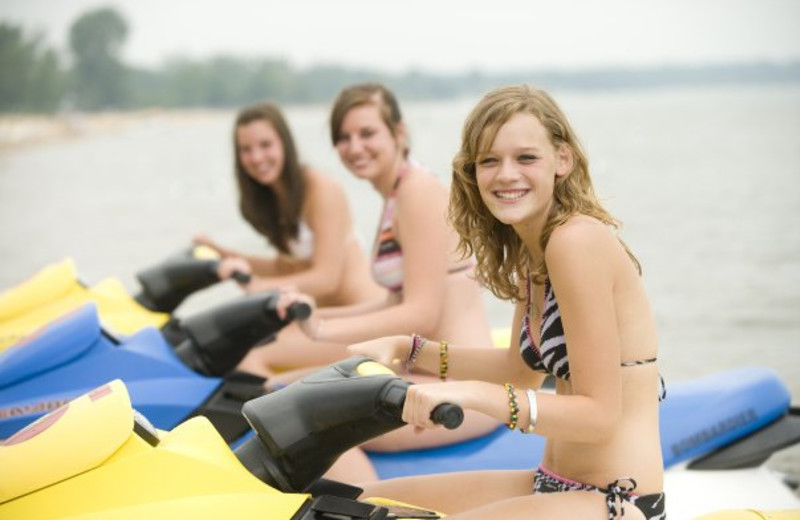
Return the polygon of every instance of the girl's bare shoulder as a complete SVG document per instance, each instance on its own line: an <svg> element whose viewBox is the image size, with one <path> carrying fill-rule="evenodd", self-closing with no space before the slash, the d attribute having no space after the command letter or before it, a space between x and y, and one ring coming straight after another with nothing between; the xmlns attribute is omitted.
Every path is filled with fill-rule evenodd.
<svg viewBox="0 0 800 520"><path fill-rule="evenodd" d="M569 218L562 224L556 227L549 238L545 254L548 258L559 257L579 253L589 259L595 254L607 253L615 249L618 242L609 226L597 219L586 215L577 215Z"/></svg>
<svg viewBox="0 0 800 520"><path fill-rule="evenodd" d="M417 203L426 203L422 201L441 200L445 200L448 192L445 186L431 171L419 166L412 166L411 170L407 172L398 188L398 194L401 199L417 201ZM399 204L406 204L405 200ZM414 205L414 202L410 202L409 205Z"/></svg>
<svg viewBox="0 0 800 520"><path fill-rule="evenodd" d="M344 195L344 188L337 180L327 173L315 168L306 166L304 170L308 190L313 197L330 197L332 196L339 197Z"/></svg>
<svg viewBox="0 0 800 520"><path fill-rule="evenodd" d="M325 172L311 168L306 168L307 190L303 212L307 221L318 225L323 221L330 218L334 215L347 215L350 210L345 191L342 185Z"/></svg>
<svg viewBox="0 0 800 520"><path fill-rule="evenodd" d="M557 244L563 242L569 243L573 241L598 240L605 240L613 238L613 234L608 225L593 217L585 215L576 215L570 217L562 224L557 226L553 231L550 238L550 242Z"/></svg>

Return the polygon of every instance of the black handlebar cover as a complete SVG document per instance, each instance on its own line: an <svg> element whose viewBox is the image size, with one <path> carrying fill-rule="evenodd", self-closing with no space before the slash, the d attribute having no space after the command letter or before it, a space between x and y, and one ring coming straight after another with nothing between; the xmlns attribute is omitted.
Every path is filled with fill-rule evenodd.
<svg viewBox="0 0 800 520"><path fill-rule="evenodd" d="M276 306L280 293L276 292L248 294L239 299L180 320L179 325L187 338L175 350L177 355L192 369L205 375L214 376L222 376L232 371L253 347L271 342L279 331L294 320L296 315L311 311L305 304L298 304L290 308L286 319L281 319L277 313Z"/></svg>
<svg viewBox="0 0 800 520"><path fill-rule="evenodd" d="M356 356L328 366L280 390L247 402L243 408L243 413L257 435L240 446L235 452L240 460L254 475L276 488L286 492L304 492L320 478L345 451L366 441L406 425L401 418L407 392L412 383L392 374L360 375L357 368L363 363L374 361L364 356ZM450 428L458 426L463 418L463 411L455 404L442 404L434 411L433 418Z"/></svg>

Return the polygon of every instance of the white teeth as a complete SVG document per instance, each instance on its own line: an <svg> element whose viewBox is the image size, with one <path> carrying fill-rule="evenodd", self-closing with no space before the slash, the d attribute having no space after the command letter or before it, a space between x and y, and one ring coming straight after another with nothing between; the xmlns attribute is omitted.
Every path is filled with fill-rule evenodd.
<svg viewBox="0 0 800 520"><path fill-rule="evenodd" d="M525 190L519 190L517 191L511 191L495 192L495 195L499 198L505 200L515 200L520 198L528 192Z"/></svg>

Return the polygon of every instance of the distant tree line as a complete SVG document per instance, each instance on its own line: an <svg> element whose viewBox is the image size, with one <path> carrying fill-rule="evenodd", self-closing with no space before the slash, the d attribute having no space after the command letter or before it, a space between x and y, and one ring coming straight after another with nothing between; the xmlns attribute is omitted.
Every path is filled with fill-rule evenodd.
<svg viewBox="0 0 800 520"><path fill-rule="evenodd" d="M566 72L544 71L490 75L478 72L448 76L412 71L399 75L389 75L372 71L333 66L319 66L299 71L282 59L244 59L232 56L220 56L205 60L172 58L156 69L135 68L123 63L120 54L128 34L128 24L118 12L108 7L86 12L71 25L69 35L69 65L52 49L45 48L39 35L26 35L21 28L0 22L0 113L51 113L65 109L88 111L150 108L235 107L266 99L292 103L327 102L346 84L363 81L381 81L407 99L434 99L477 94L500 84L528 82L547 88L636 88L675 84L766 82L800 82L800 62L785 64L760 63L695 67L664 67L645 69L603 69Z"/></svg>
<svg viewBox="0 0 800 520"><path fill-rule="evenodd" d="M42 47L40 37L25 38L20 28L0 23L0 112L50 112L57 109L67 89L67 80L54 51Z"/></svg>

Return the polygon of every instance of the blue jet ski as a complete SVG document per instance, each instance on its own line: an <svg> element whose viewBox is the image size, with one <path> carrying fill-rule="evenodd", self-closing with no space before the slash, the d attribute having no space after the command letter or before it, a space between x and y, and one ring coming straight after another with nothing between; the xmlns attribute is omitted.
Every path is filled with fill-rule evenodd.
<svg viewBox="0 0 800 520"><path fill-rule="evenodd" d="M234 442L249 430L241 414L243 402L264 394L263 378L233 370L253 346L271 341L281 329L295 319L307 316L310 310L304 303L292 307L286 320L278 318L275 308L279 293L271 292L247 296L179 321L180 333L184 339L177 347L169 343L161 331L147 326L131 336L117 337L102 328L95 304L90 303L62 317L0 354L0 440L62 404L112 379L122 379L128 387L135 408L148 415L157 427L168 429L195 415L207 416L227 441Z"/></svg>
<svg viewBox="0 0 800 520"><path fill-rule="evenodd" d="M250 401L241 409L256 435L236 447L234 458L230 453L218 457L240 473L242 467L271 487L270 496L275 497L275 489L285 494L308 493L307 507L286 517L308 519L335 518L343 520L397 518L442 518L440 514L401 507L402 515L378 510L372 506L357 507L353 500L361 494L360 489L321 479L322 475L344 451L369 439L402 426L400 415L409 383L362 356L338 362L280 390ZM175 449L179 429L191 434L188 440L196 446L180 451L181 464L165 466L153 464L149 471L140 464L131 471L133 464L114 464L134 449L123 449L113 456L97 458L92 467L48 481L46 475L55 465L46 463L41 471L28 473L38 481L56 483L26 488L26 492L10 495L0 507L0 513L23 518L23 512L42 512L45 504L55 507L53 514L80 513L88 504L94 512L103 511L103 517L130 518L133 511L164 514L168 511L198 511L213 505L224 507L224 502L206 500L210 494L232 497L232 475L209 487L212 467L195 469L181 478L163 478L163 471L175 476L174 466L189 467L183 460L199 454L205 462L212 451L197 430L199 418L188 421L169 433L155 431L139 414L134 414L132 427L137 461L145 461L143 450L158 449L162 439L170 439L169 447ZM745 506L732 504L736 498L723 484L731 483L724 472L708 471L703 493L698 493L694 481L683 487L678 480L666 478L665 488L670 505L670 517L681 519L698 518L681 508L694 498L704 502L696 511L707 513L724 506L728 511L714 514L713 518L762 518L757 509L796 508L800 502L791 495L782 501L763 496L764 488L753 489L753 494L744 497ZM458 427L464 416L460 407L446 404L435 409L433 420L450 428ZM259 501L259 508L243 514L243 518L277 517L267 504ZM91 482L115 490L76 500L76 492L86 492ZM10 449L37 436L23 430L14 436ZM82 429L88 439L75 446L78 450L94 444L94 429L90 427ZM255 505L252 495L258 491L249 486L239 500ZM739 513L756 513L756 516L732 516L731 507L744 508ZM775 518L793 518L794 513L776 511ZM48 432L56 418L36 430ZM797 428L797 416L783 423ZM71 493L57 492L61 481ZM192 499L177 504L170 497ZM191 485L178 488L177 484L192 481ZM66 406L59 410L63 414L71 409ZM16 467L27 463L21 458ZM158 486L153 494L151 482ZM152 502L151 507L136 509ZM90 472L98 472L93 480ZM534 436L519 436L529 440Z"/></svg>

